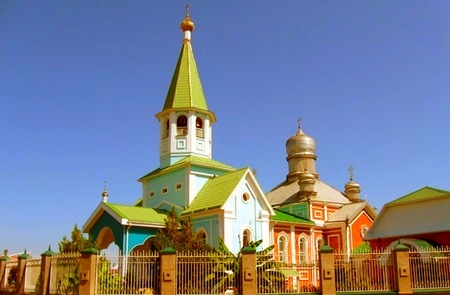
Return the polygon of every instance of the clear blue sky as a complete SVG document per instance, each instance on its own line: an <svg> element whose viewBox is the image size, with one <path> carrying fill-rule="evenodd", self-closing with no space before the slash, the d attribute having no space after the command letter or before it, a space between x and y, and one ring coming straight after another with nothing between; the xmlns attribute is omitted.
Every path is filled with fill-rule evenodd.
<svg viewBox="0 0 450 295"><path fill-rule="evenodd" d="M249 166L257 170L257 177L265 192L284 180L288 170L285 147L285 141L297 131L297 118L301 116L303 131L317 140L317 171L322 180L341 190L349 179L348 166L354 165L354 178L371 204L379 209L387 202L425 186L450 190L450 1L195 1L191 3L191 17L196 26L193 36L193 47L209 109L215 112L218 120L213 127L213 158L236 167ZM54 251L64 234L69 236L75 222L81 227L101 200L101 194L106 179L111 202L131 204L141 196L141 186L136 180L159 166L158 123L154 115L161 111L181 46L182 34L179 25L185 15L185 1L46 1L2 0L0 5L0 197L2 208L0 215L0 250L7 249L12 253L27 250L38 256L51 245Z"/></svg>

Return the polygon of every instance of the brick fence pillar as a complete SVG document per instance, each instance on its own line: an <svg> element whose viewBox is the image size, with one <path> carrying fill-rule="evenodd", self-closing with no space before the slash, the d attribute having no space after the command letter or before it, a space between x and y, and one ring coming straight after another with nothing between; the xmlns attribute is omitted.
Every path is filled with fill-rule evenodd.
<svg viewBox="0 0 450 295"><path fill-rule="evenodd" d="M335 275L334 260L334 249L330 247L325 245L319 251L319 265L320 275L321 295L335 295L336 293Z"/></svg>
<svg viewBox="0 0 450 295"><path fill-rule="evenodd" d="M177 277L176 253L176 252L172 247L167 247L161 251L161 269L160 282L161 290L160 294L165 295L176 295Z"/></svg>
<svg viewBox="0 0 450 295"><path fill-rule="evenodd" d="M6 277L6 264L9 259L10 261L10 259L7 255L8 251L6 250L4 251L4 255L0 260L0 291L6 283L7 278Z"/></svg>
<svg viewBox="0 0 450 295"><path fill-rule="evenodd" d="M404 245L399 243L393 250L394 260L395 273L395 277L397 284L397 291L399 295L412 294L410 273L409 262L409 248Z"/></svg>
<svg viewBox="0 0 450 295"><path fill-rule="evenodd" d="M54 253L49 246L48 250L45 252L41 254L41 264L40 279L41 285L40 283L40 288L39 290L41 295L47 295L49 294L50 274L51 260Z"/></svg>
<svg viewBox="0 0 450 295"><path fill-rule="evenodd" d="M241 295L257 295L257 284L256 261L256 249L252 247L247 246L242 249L241 252L242 255L240 268L241 270L241 277L239 278L241 281Z"/></svg>
<svg viewBox="0 0 450 295"><path fill-rule="evenodd" d="M89 248L82 251L81 250L80 271L79 295L96 295L96 282L97 260L98 250L94 248Z"/></svg>
<svg viewBox="0 0 450 295"><path fill-rule="evenodd" d="M15 294L18 295L23 294L24 292L25 281L26 267L28 256L25 249L23 254L18 257L17 277Z"/></svg>

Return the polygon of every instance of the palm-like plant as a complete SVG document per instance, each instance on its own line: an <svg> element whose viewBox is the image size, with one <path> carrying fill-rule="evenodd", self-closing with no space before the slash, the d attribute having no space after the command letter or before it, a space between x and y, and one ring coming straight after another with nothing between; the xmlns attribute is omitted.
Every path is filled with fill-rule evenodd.
<svg viewBox="0 0 450 295"><path fill-rule="evenodd" d="M213 284L212 293L222 292L229 293L239 293L241 286L240 278L241 276L241 267L242 249L236 256L231 252L219 236L218 242L219 246L216 250L216 255L212 259L216 265L212 268L212 272L206 277L206 281ZM284 276L276 270L280 267L280 263L273 260L273 256L271 253L274 247L273 245L256 252L256 259L258 279L258 289L262 291L268 289L281 291L280 288L284 288ZM254 242L253 241L247 246L256 249L261 245L262 240Z"/></svg>

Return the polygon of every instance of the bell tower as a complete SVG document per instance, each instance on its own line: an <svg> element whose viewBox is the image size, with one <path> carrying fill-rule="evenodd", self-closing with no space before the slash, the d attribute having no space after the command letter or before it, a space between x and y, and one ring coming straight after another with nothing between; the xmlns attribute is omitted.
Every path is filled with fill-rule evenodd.
<svg viewBox="0 0 450 295"><path fill-rule="evenodd" d="M175 70L162 111L156 115L160 123L160 168L165 168L190 155L194 155L211 159L212 155L212 125L216 120L214 113L208 110L207 104L201 83L192 49L192 33L195 27L189 15L189 5L186 6L186 18L181 22L180 27L183 32L183 43Z"/></svg>

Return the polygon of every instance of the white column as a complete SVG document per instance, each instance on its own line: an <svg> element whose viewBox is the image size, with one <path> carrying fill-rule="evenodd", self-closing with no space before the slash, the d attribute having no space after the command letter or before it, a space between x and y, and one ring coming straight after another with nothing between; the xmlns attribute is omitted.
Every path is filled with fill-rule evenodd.
<svg viewBox="0 0 450 295"><path fill-rule="evenodd" d="M292 257L291 259L292 263L296 263L296 254L295 249L296 243L295 230L295 226L291 225L290 229L290 233L291 237L290 236L291 242L291 251Z"/></svg>

